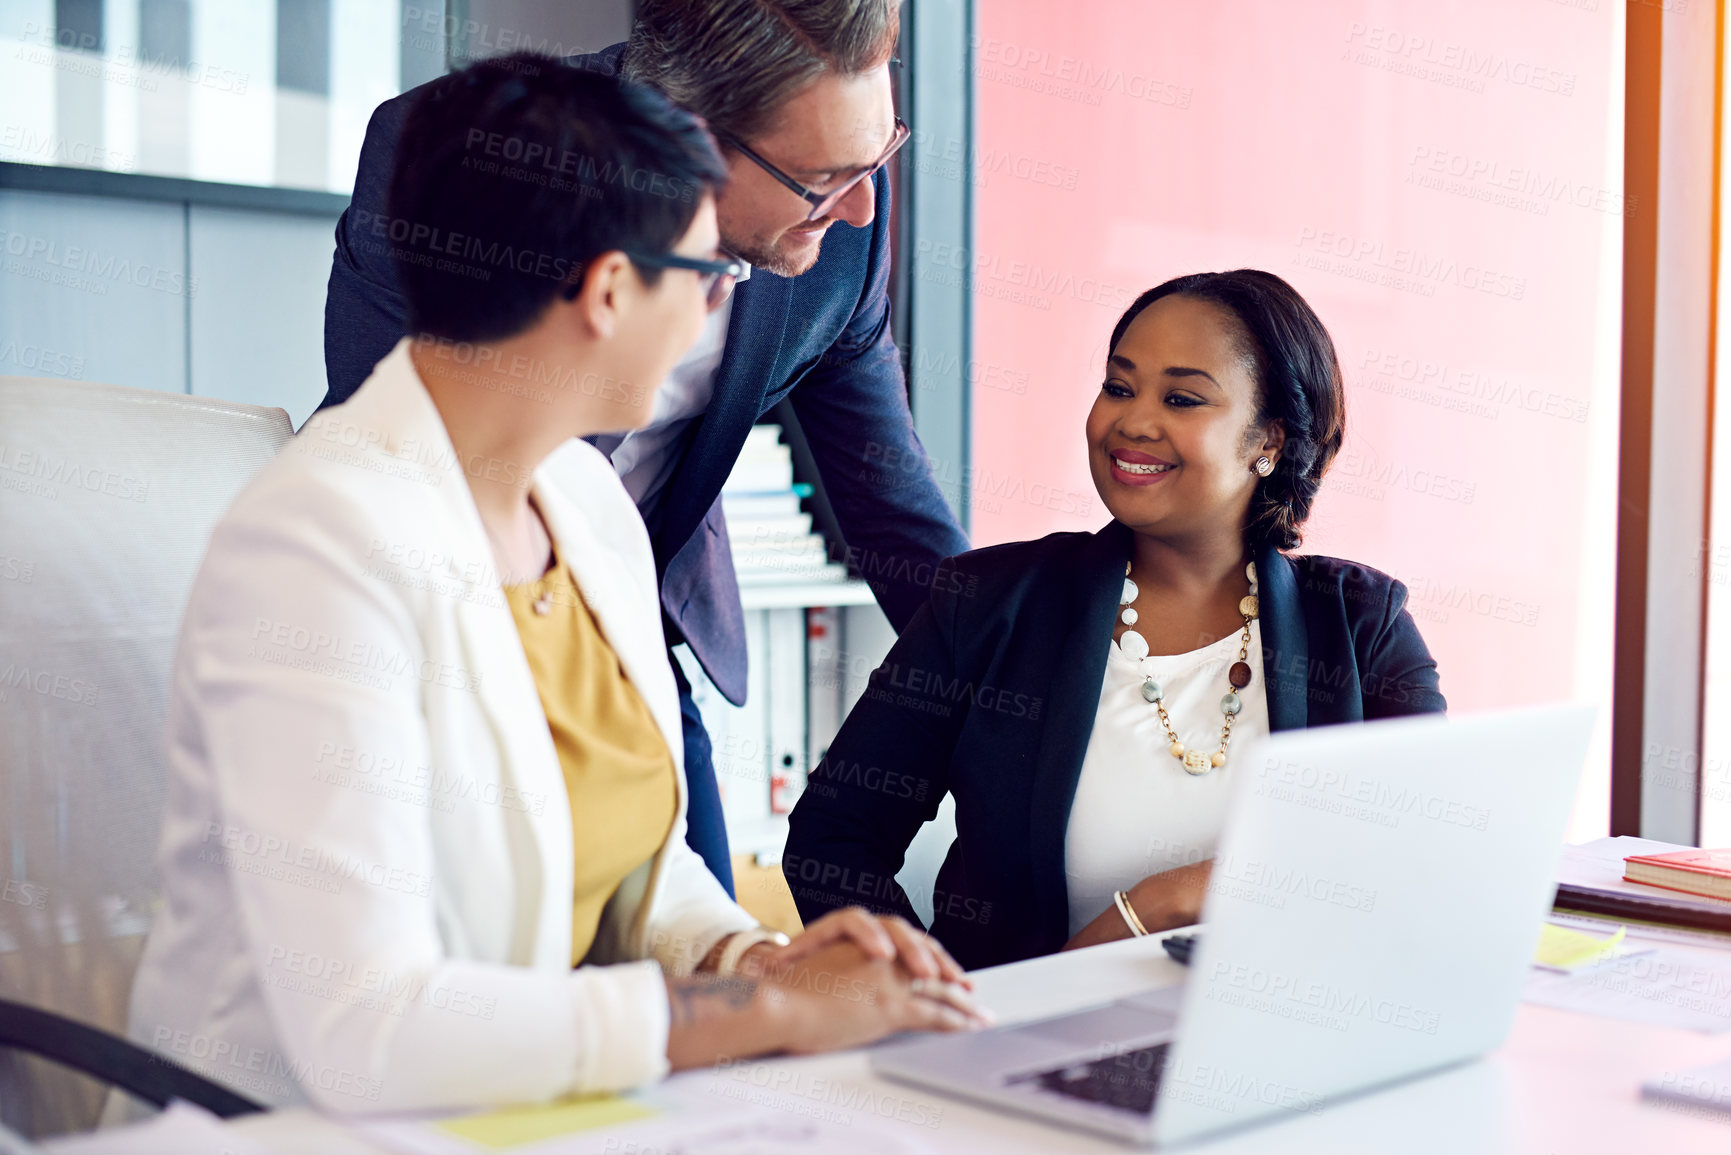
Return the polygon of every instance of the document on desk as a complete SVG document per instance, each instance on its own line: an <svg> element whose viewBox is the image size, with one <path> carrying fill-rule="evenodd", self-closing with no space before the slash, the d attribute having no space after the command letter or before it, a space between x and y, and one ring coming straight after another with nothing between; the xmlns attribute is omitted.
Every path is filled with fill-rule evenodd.
<svg viewBox="0 0 1731 1155"><path fill-rule="evenodd" d="M404 1155L472 1155L476 1152L517 1152L560 1148L548 1146L575 1135L603 1130L657 1116L658 1109L631 1096L599 1095L565 1099L546 1104L513 1106L435 1119L399 1119L359 1125L368 1138Z"/></svg>
<svg viewBox="0 0 1731 1155"><path fill-rule="evenodd" d="M1613 958L1565 974L1535 968L1530 975L1522 997L1525 1002L1588 1014L1717 1034L1731 1030L1731 953L1658 943L1646 950Z"/></svg>
<svg viewBox="0 0 1731 1155"><path fill-rule="evenodd" d="M1655 925L1603 915L1560 910L1554 910L1546 917L1549 923L1591 934L1603 935L1611 933L1620 927L1626 930L1627 943L1650 946L1658 942L1703 947L1713 950L1731 950L1731 934L1699 929Z"/></svg>
<svg viewBox="0 0 1731 1155"><path fill-rule="evenodd" d="M1539 943L1534 955L1534 965L1541 969L1567 974L1598 964L1608 959L1653 951L1653 947L1636 948L1627 943L1627 928L1619 927L1609 936L1600 936L1578 929L1547 922L1542 928Z"/></svg>
<svg viewBox="0 0 1731 1155"><path fill-rule="evenodd" d="M890 1129L864 1113L828 1111L801 1101L782 1105L725 1103L660 1108L646 1105L661 1098L652 1090L642 1097L608 1097L590 1102L638 1105L640 1111L576 1119L563 1112L565 1105L517 1108L443 1120L401 1120L357 1125L364 1137L386 1149L406 1155L614 1155L673 1152L683 1155L878 1155L935 1155L936 1149L902 1128ZM496 1125L498 1116L509 1116L503 1125Z"/></svg>

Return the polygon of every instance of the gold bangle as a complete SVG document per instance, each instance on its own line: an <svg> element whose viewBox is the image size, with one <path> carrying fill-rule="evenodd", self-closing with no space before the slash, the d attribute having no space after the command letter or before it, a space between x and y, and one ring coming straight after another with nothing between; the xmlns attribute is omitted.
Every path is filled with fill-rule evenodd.
<svg viewBox="0 0 1731 1155"><path fill-rule="evenodd" d="M1120 890L1114 893L1114 902L1120 914L1134 936L1139 937L1147 936L1148 932L1131 905L1125 892Z"/></svg>

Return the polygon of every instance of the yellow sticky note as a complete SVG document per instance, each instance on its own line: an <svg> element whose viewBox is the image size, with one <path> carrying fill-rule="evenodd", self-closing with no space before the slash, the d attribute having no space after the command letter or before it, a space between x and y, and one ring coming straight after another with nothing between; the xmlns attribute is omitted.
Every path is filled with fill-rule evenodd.
<svg viewBox="0 0 1731 1155"><path fill-rule="evenodd" d="M440 1122L439 1127L470 1142L492 1149L504 1149L540 1141L560 1135L625 1123L654 1116L657 1110L632 1100L612 1095L560 1100L547 1105L504 1108Z"/></svg>
<svg viewBox="0 0 1731 1155"><path fill-rule="evenodd" d="M1534 959L1537 964L1561 970L1568 971L1603 958L1610 954L1625 938L1626 928L1620 927L1608 940L1577 931L1547 923L1543 926Z"/></svg>

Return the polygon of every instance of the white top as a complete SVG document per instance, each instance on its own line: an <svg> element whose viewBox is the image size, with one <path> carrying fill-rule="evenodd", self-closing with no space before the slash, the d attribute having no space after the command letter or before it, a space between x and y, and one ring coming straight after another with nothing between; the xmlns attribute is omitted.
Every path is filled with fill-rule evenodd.
<svg viewBox="0 0 1731 1155"><path fill-rule="evenodd" d="M732 293L719 308L708 315L702 333L687 355L673 368L655 396L650 423L643 428L623 435L609 435L597 438L594 443L610 460L643 516L649 516L675 466L674 447L690 422L705 412L713 394L714 379L724 353L734 299ZM752 267L747 265L735 285L749 279Z"/></svg>
<svg viewBox="0 0 1731 1155"><path fill-rule="evenodd" d="M684 773L676 773L677 813L661 849L621 884L607 908L590 959L607 965L570 966L575 841L562 769L462 466L410 359L406 337L345 404L320 412L247 487L216 526L186 608L170 688L161 866L163 898L140 963L129 1012L133 1039L271 1106L312 1103L331 1113L443 1110L515 1103L636 1086L665 1074L669 1012L664 973L687 974L724 934L754 927L686 843ZM605 457L573 439L535 470L533 495L589 606L679 766L684 756L677 691L665 649L650 541L641 519Z"/></svg>
<svg viewBox="0 0 1731 1155"><path fill-rule="evenodd" d="M1250 742L1269 733L1258 619L1252 622L1247 659L1253 678L1240 695L1244 706L1234 722L1226 765L1194 777L1168 752L1170 743L1155 706L1144 699L1140 688L1149 673L1160 683L1173 728L1186 747L1211 752L1218 750L1223 722L1219 699L1231 688L1226 675L1241 646L1241 629L1201 649L1178 655L1151 655L1137 663L1111 642L1098 709L1071 809L1066 838L1066 872L1070 909L1069 932L1072 936L1112 905L1115 890L1127 890L1147 876L1213 857L1223 826L1233 773Z"/></svg>

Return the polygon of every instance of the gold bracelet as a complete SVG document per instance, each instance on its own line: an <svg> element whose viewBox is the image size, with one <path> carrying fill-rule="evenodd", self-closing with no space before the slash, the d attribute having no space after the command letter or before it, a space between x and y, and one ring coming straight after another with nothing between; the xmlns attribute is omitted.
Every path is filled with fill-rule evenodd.
<svg viewBox="0 0 1731 1155"><path fill-rule="evenodd" d="M1132 933L1136 937L1144 937L1149 933L1136 914L1129 901L1125 891L1119 890L1114 893L1114 902L1119 912Z"/></svg>

